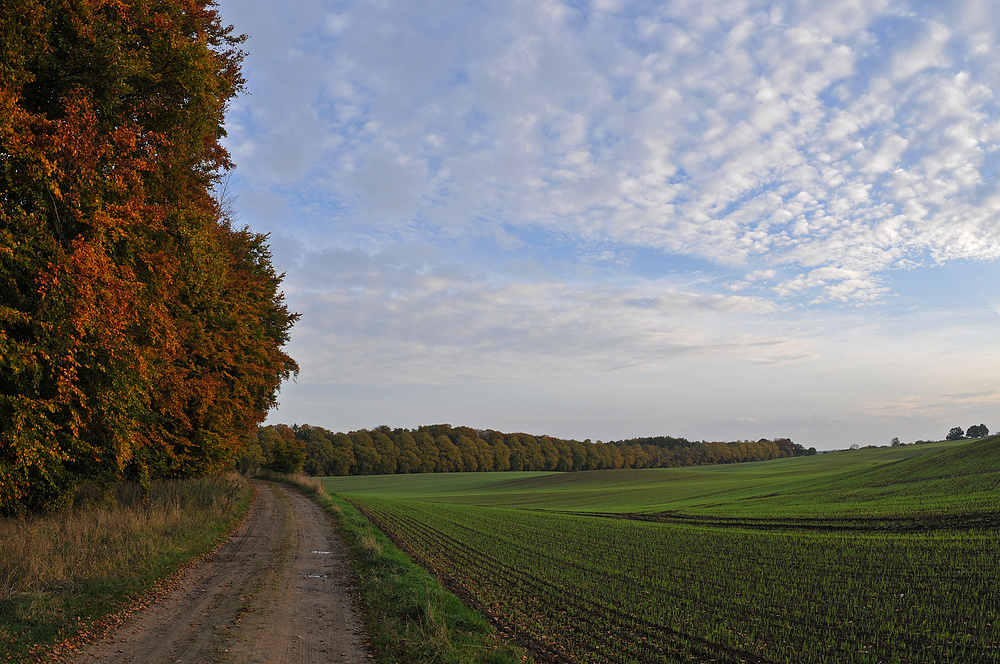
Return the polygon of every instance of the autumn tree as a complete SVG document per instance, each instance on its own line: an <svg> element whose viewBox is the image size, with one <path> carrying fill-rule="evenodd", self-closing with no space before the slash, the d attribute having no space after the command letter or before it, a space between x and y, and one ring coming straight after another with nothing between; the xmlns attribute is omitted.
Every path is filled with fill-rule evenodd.
<svg viewBox="0 0 1000 664"><path fill-rule="evenodd" d="M553 443L558 455L558 458L554 470L559 471L567 471L572 470L572 453L569 445L566 441L555 439Z"/></svg>
<svg viewBox="0 0 1000 664"><path fill-rule="evenodd" d="M379 455L378 474L395 474L397 471L397 465L400 453L400 450L388 435L384 432L380 431L373 438L373 444Z"/></svg>
<svg viewBox="0 0 1000 664"><path fill-rule="evenodd" d="M442 434L433 439L438 449L438 455L437 472L447 472L460 471L463 469L462 458L459 448L455 445L447 435Z"/></svg>
<svg viewBox="0 0 1000 664"><path fill-rule="evenodd" d="M493 443L492 446L494 461L493 469L497 471L503 471L512 470L511 463L511 457L512 453L510 448L500 439Z"/></svg>
<svg viewBox="0 0 1000 664"><path fill-rule="evenodd" d="M353 443L353 448L355 463L351 470L351 474L358 475L369 475L378 473L381 460L381 456L376 449L372 438L368 431L364 430L361 430L350 433L350 437Z"/></svg>
<svg viewBox="0 0 1000 664"><path fill-rule="evenodd" d="M220 142L226 105L242 88L240 38L224 24L208 0L3 0L0 13L0 426L0 511L49 508L66 503L79 482L215 472L232 464L274 402L277 386L298 368L282 350L295 316L285 308L264 237L233 226L212 188L232 165Z"/></svg>
<svg viewBox="0 0 1000 664"><path fill-rule="evenodd" d="M259 472L267 462L264 452L258 439L254 438L247 442L241 449L236 461L236 470L245 475L253 475Z"/></svg>
<svg viewBox="0 0 1000 664"><path fill-rule="evenodd" d="M328 469L328 474L337 476L350 474L351 470L357 463L354 454L353 442L347 434L339 433L328 435L333 447L333 455L331 464Z"/></svg>
<svg viewBox="0 0 1000 664"><path fill-rule="evenodd" d="M538 439L544 461L544 465L543 470L552 471L556 470L559 464L560 456L559 452L554 443L554 439L547 436L543 436Z"/></svg>
<svg viewBox="0 0 1000 664"><path fill-rule="evenodd" d="M397 472L403 474L419 472L421 463L419 456L420 451L413 436L409 431L403 430L399 430L395 435L395 441L396 445L400 451L397 460Z"/></svg>
<svg viewBox="0 0 1000 664"><path fill-rule="evenodd" d="M304 445L306 458L303 468L304 473L311 476L326 476L334 474L335 458L335 451L328 432L321 428L306 425L295 428L295 437L302 441Z"/></svg>
<svg viewBox="0 0 1000 664"><path fill-rule="evenodd" d="M586 446L591 442L588 440L584 442L573 441L569 443L572 460L571 470L576 471L583 470L585 466L587 458L587 453Z"/></svg>
<svg viewBox="0 0 1000 664"><path fill-rule="evenodd" d="M301 439L297 438L293 429L284 424L259 428L257 436L258 443L263 451L265 460L264 469L285 474L302 472L306 458L306 445Z"/></svg>
<svg viewBox="0 0 1000 664"><path fill-rule="evenodd" d="M483 438L476 436L473 440L476 450L476 457L478 469L483 472L494 470L494 454L492 449L489 445Z"/></svg>
<svg viewBox="0 0 1000 664"><path fill-rule="evenodd" d="M546 461L543 455L542 448L537 439L533 436L525 434L519 437L522 451L523 467L524 470L538 471L546 469Z"/></svg>
<svg viewBox="0 0 1000 664"><path fill-rule="evenodd" d="M474 472L480 469L479 460L477 453L477 448L472 438L460 433L457 437L456 444L461 456L461 470L465 472Z"/></svg>
<svg viewBox="0 0 1000 664"><path fill-rule="evenodd" d="M424 430L420 430L414 436L415 441L418 451L418 457L421 463L415 472L435 472L439 470L439 461L440 451L434 439L430 433Z"/></svg>
<svg viewBox="0 0 1000 664"><path fill-rule="evenodd" d="M516 472L525 470L525 451L519 435L514 434L506 438L505 442L506 447L509 451L509 469Z"/></svg>

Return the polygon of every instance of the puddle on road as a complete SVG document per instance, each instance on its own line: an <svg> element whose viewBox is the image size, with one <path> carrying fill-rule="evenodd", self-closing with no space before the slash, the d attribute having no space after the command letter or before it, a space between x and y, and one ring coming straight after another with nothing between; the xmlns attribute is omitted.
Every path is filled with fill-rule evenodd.
<svg viewBox="0 0 1000 664"><path fill-rule="evenodd" d="M331 555L334 553L331 551L313 550L309 552L312 554L327 555Z"/></svg>
<svg viewBox="0 0 1000 664"><path fill-rule="evenodd" d="M328 578L328 574L303 574L302 576L305 578Z"/></svg>

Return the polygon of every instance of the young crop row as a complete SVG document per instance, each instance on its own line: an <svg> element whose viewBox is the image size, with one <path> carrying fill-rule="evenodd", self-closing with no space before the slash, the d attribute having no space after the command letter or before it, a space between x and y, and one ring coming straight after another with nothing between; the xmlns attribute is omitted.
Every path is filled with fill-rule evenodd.
<svg viewBox="0 0 1000 664"><path fill-rule="evenodd" d="M352 501L430 567L451 580L481 608L516 631L541 654L556 662L665 662L684 661L751 662L1000 662L999 637L1000 575L995 564L1000 548L996 530L944 530L922 533L767 530L646 522L505 509L358 498Z"/></svg>

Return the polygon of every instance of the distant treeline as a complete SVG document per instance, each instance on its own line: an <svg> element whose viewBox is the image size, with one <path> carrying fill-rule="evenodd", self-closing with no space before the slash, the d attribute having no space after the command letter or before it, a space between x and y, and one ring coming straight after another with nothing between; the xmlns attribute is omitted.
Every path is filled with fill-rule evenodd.
<svg viewBox="0 0 1000 664"><path fill-rule="evenodd" d="M302 472L316 476L492 471L574 471L629 468L661 468L756 461L816 454L815 448L806 448L788 439L726 442L697 442L665 436L603 442L580 441L452 426L447 424L423 426L413 430L384 426L347 433L335 433L316 426L279 424L259 428L256 439L248 444L238 462L239 470L248 474L263 469L285 472Z"/></svg>

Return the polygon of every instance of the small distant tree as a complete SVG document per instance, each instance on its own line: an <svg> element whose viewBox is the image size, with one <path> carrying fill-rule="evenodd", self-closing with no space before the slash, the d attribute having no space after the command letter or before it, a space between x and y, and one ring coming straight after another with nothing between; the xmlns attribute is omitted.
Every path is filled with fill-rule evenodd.
<svg viewBox="0 0 1000 664"><path fill-rule="evenodd" d="M969 438L983 438L989 436L989 430L983 423L978 425L974 425L969 427L965 435Z"/></svg>
<svg viewBox="0 0 1000 664"><path fill-rule="evenodd" d="M965 436L965 431L960 427L953 427L946 436L946 440L951 441L962 440Z"/></svg>

